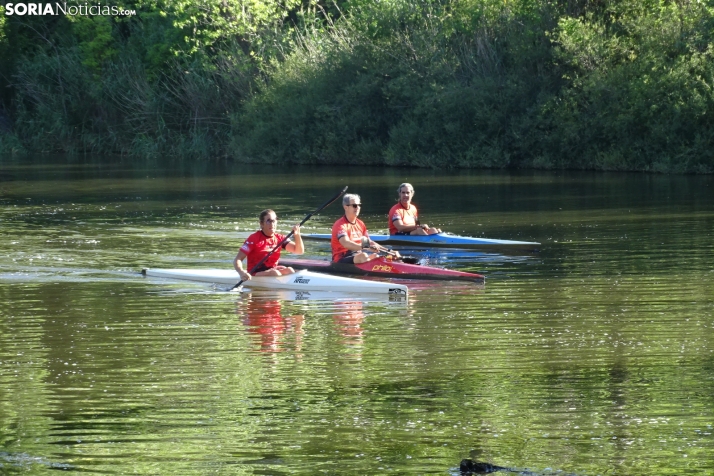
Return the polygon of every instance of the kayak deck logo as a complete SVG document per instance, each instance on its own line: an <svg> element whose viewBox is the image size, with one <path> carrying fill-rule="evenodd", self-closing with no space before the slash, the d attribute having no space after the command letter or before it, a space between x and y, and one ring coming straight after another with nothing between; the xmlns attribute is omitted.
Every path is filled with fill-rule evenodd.
<svg viewBox="0 0 714 476"><path fill-rule="evenodd" d="M308 284L310 280L309 278L297 277L296 277L294 281L294 283L299 284Z"/></svg>
<svg viewBox="0 0 714 476"><path fill-rule="evenodd" d="M393 269L392 266L386 265L380 265L378 264L373 266L372 271L391 272L392 272Z"/></svg>
<svg viewBox="0 0 714 476"><path fill-rule="evenodd" d="M92 5L86 3L75 5L68 5L67 2L43 3L29 3L22 2L18 3L5 3L4 10L6 16L18 15L19 16L56 16L60 15L71 16L131 16L136 15L136 10L125 10L116 6L103 5L99 3Z"/></svg>

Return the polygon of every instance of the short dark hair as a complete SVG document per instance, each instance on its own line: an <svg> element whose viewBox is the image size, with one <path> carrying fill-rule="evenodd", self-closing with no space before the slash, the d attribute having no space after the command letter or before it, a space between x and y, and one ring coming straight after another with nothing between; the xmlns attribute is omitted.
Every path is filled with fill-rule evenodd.
<svg viewBox="0 0 714 476"><path fill-rule="evenodd" d="M259 218L260 223L264 223L265 217L269 215L271 213L275 214L275 212L271 209L265 209L260 213Z"/></svg>

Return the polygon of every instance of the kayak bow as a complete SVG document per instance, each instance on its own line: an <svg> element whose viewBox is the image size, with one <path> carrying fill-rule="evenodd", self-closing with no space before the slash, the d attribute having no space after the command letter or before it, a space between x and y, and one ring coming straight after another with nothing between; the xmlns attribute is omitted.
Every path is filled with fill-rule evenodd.
<svg viewBox="0 0 714 476"><path fill-rule="evenodd" d="M405 263L380 257L374 260L359 264L352 264L336 263L325 260L293 259L281 259L280 264L298 269L313 271L330 274L374 276L405 279L455 280L469 281L484 284L485 276L479 274Z"/></svg>

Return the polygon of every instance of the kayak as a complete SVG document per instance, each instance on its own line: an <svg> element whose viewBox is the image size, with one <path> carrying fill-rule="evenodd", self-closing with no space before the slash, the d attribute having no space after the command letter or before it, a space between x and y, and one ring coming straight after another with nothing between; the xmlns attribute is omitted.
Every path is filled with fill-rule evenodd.
<svg viewBox="0 0 714 476"><path fill-rule="evenodd" d="M243 283L246 288L279 289L284 289L300 291L334 291L356 293L370 293L408 296L408 290L406 286L398 284L328 275L305 270L301 270L293 274L277 277L254 277L250 280ZM236 270L226 269L149 269L142 270L143 276L233 285L237 284L241 280Z"/></svg>
<svg viewBox="0 0 714 476"><path fill-rule="evenodd" d="M454 280L469 281L483 284L485 280L483 275L415 264L410 264L388 259L384 257L379 257L374 260L359 264L336 263L325 260L297 259L281 259L280 264L298 269L330 274L345 275L363 275L405 279Z"/></svg>
<svg viewBox="0 0 714 476"><path fill-rule="evenodd" d="M534 242L506 240L483 238L468 237L450 234L451 233L440 233L431 235L370 235L371 240L383 245L421 245L431 247L485 248L514 248L526 250L535 251L540 247L540 243ZM331 240L331 234L302 234L302 238L317 240Z"/></svg>

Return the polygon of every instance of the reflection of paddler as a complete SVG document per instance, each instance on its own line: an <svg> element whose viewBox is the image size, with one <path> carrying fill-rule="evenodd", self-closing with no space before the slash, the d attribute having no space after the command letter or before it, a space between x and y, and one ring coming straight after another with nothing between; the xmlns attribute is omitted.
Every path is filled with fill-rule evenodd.
<svg viewBox="0 0 714 476"><path fill-rule="evenodd" d="M363 342L363 329L361 325L365 316L362 302L357 301L355 302L341 302L335 305L338 311L333 317L338 331L344 338L342 342L349 345L361 345Z"/></svg>
<svg viewBox="0 0 714 476"><path fill-rule="evenodd" d="M298 352L301 345L301 339L303 316L301 315L292 316L285 318L281 315L281 302L277 300L250 300L245 311L244 323L248 328L249 332L260 335L261 339L260 350L264 352L278 352L282 351L283 342L281 337L288 332L293 331L296 335L296 345Z"/></svg>

